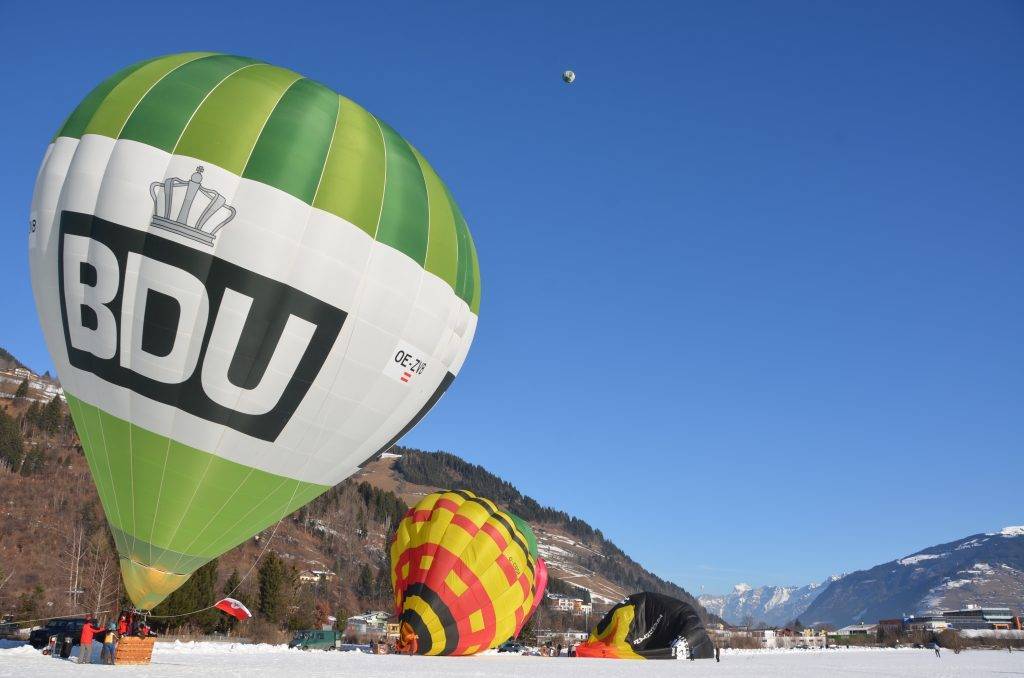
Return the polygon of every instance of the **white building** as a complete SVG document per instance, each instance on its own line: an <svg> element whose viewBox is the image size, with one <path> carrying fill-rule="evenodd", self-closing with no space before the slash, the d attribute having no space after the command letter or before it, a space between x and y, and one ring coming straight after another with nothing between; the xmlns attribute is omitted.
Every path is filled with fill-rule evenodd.
<svg viewBox="0 0 1024 678"><path fill-rule="evenodd" d="M876 633L878 628L877 624L865 624L861 623L847 626L835 631L833 635L840 636L872 635Z"/></svg>
<svg viewBox="0 0 1024 678"><path fill-rule="evenodd" d="M562 632L547 630L538 630L536 637L537 646L545 645L548 641L555 645L560 644L564 647L568 647L570 644L575 645L586 641L589 637L589 632L576 630L570 630Z"/></svg>
<svg viewBox="0 0 1024 678"><path fill-rule="evenodd" d="M547 593L546 596L552 609L575 614L590 614L592 611L592 604L587 602L580 598L576 598L554 593Z"/></svg>
<svg viewBox="0 0 1024 678"><path fill-rule="evenodd" d="M920 631L937 633L945 630L949 628L949 623L941 613L928 613L909 617L906 621L906 629L911 632Z"/></svg>
<svg viewBox="0 0 1024 678"><path fill-rule="evenodd" d="M358 636L377 635L386 636L388 623L390 616L387 612L381 611L372 611L363 614L350 617L346 620L345 634Z"/></svg>
<svg viewBox="0 0 1024 678"><path fill-rule="evenodd" d="M54 396L58 396L65 400L63 389L57 384L35 375L29 370L20 367L7 370L0 370L0 397L7 398L13 398L19 386L27 379L29 387L27 399L42 403L48 403Z"/></svg>

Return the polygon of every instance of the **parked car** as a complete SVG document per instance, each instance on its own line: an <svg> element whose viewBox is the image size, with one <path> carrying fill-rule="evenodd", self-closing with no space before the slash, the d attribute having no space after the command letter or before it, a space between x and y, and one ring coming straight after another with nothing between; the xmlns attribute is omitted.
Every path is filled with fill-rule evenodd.
<svg viewBox="0 0 1024 678"><path fill-rule="evenodd" d="M517 642L509 640L511 641L507 641L498 647L498 652L521 653L525 647L523 645Z"/></svg>
<svg viewBox="0 0 1024 678"><path fill-rule="evenodd" d="M12 623L14 619L12 616L0 617L0 638L7 638L15 635L18 629L17 625Z"/></svg>
<svg viewBox="0 0 1024 678"><path fill-rule="evenodd" d="M289 644L288 648L296 648L304 650L316 649L327 650L337 650L341 648L342 642L342 632L335 630L317 630L304 630L298 631Z"/></svg>
<svg viewBox="0 0 1024 678"><path fill-rule="evenodd" d="M62 618L49 621L45 626L38 628L32 630L29 636L29 642L32 647L39 649L45 647L48 643L50 636L62 634L70 635L73 640L73 645L78 645L80 641L81 631L85 623L85 618Z"/></svg>

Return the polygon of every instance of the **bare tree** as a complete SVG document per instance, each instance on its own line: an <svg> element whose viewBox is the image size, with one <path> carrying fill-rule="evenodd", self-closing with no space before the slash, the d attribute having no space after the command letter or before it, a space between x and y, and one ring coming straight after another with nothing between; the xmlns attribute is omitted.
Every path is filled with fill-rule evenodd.
<svg viewBox="0 0 1024 678"><path fill-rule="evenodd" d="M116 603L120 596L117 565L111 552L108 539L103 531L98 531L90 541L88 549L88 557L85 570L89 583L89 592L86 602L94 615L98 615Z"/></svg>
<svg viewBox="0 0 1024 678"><path fill-rule="evenodd" d="M80 598L82 593L82 571L83 563L86 552L86 543L84 530L81 526L74 525L67 534L65 544L61 556L61 561L64 569L67 574L68 588L68 613L74 613L78 611Z"/></svg>
<svg viewBox="0 0 1024 678"><path fill-rule="evenodd" d="M0 566L0 595L7 583L10 581L14 574L14 569L9 573L4 572L3 568Z"/></svg>

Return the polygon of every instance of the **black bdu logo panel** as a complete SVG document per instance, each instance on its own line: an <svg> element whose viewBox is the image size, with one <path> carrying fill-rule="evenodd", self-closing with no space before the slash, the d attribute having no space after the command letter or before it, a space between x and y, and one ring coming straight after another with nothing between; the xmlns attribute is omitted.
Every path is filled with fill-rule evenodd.
<svg viewBox="0 0 1024 678"><path fill-rule="evenodd" d="M274 441L295 412L324 363L348 314L290 286L200 251L89 215L66 211L61 213L58 267L62 319L69 360L73 366L152 399L266 441ZM199 345L191 335L205 325Z"/></svg>

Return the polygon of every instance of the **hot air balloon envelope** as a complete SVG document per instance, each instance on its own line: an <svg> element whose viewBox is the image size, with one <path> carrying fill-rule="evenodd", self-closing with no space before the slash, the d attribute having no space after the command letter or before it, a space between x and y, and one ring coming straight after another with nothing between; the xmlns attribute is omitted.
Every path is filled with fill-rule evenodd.
<svg viewBox="0 0 1024 678"><path fill-rule="evenodd" d="M577 646L577 657L595 657L629 659L676 659L680 640L685 641L689 655L695 658L713 658L714 647L695 608L687 603L663 594L644 592L632 595L611 609L591 632L588 641Z"/></svg>
<svg viewBox="0 0 1024 678"><path fill-rule="evenodd" d="M474 335L480 299L479 265L469 230L449 191L420 153L386 124L344 96L289 70L244 57L195 52L156 58L119 71L86 95L49 144L36 183L30 215L29 251L36 306L117 547L128 595L139 608L150 609L206 562L267 527L348 476L366 459L392 445L432 407L459 373Z"/></svg>
<svg viewBox="0 0 1024 678"><path fill-rule="evenodd" d="M396 607L406 644L414 636L411 652L430 655L467 655L496 647L518 633L542 596L547 569L538 557L536 539L530 527L519 518L498 508L493 502L467 491L445 491L428 495L409 511L400 523L391 547L391 572Z"/></svg>

